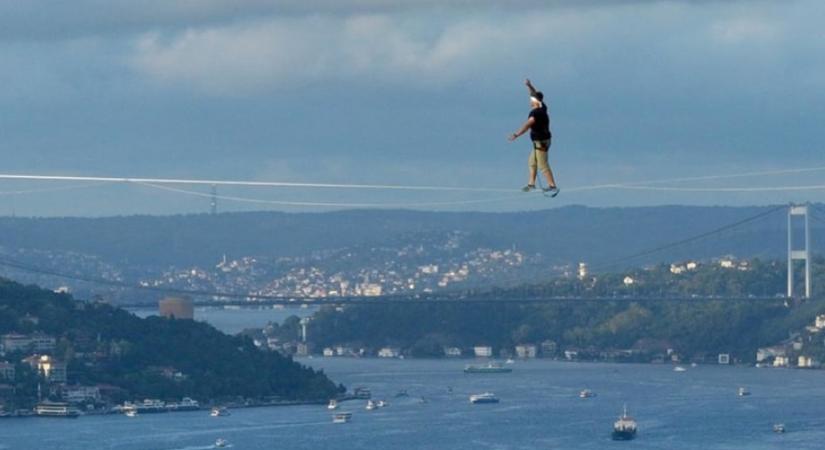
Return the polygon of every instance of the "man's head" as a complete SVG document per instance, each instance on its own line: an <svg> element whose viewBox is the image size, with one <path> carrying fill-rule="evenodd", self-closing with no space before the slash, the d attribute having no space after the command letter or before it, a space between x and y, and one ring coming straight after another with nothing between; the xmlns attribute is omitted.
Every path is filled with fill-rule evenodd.
<svg viewBox="0 0 825 450"><path fill-rule="evenodd" d="M530 104L532 108L537 108L541 107L542 103L541 99L534 95L533 95L531 96L530 97Z"/></svg>

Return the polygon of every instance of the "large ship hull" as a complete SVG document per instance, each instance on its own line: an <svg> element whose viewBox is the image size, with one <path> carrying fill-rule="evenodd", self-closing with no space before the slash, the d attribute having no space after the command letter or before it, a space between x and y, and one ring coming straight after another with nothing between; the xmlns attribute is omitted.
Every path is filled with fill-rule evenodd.
<svg viewBox="0 0 825 450"><path fill-rule="evenodd" d="M636 435L636 431L635 430L633 431L613 431L612 435L612 439L615 440L630 440L634 439Z"/></svg>

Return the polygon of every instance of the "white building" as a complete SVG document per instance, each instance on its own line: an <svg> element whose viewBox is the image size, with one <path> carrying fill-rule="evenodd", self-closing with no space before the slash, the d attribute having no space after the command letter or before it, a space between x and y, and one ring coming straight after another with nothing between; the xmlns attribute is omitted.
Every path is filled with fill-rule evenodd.
<svg viewBox="0 0 825 450"><path fill-rule="evenodd" d="M396 358L400 356L400 349L392 347L383 347L378 352L378 357L385 358Z"/></svg>
<svg viewBox="0 0 825 450"><path fill-rule="evenodd" d="M635 279L630 276L626 276L623 281L624 285L628 286L633 285L636 281Z"/></svg>
<svg viewBox="0 0 825 450"><path fill-rule="evenodd" d="M460 357L462 356L462 352L460 348L456 347L444 347L444 354L448 357Z"/></svg>
<svg viewBox="0 0 825 450"><path fill-rule="evenodd" d="M81 403L89 401L97 402L101 399L99 388L95 386L73 386L75 387L70 387L65 390L63 395L65 400L70 403Z"/></svg>
<svg viewBox="0 0 825 450"><path fill-rule="evenodd" d="M476 357L492 357L493 353L492 347L488 346L475 346L474 349L474 353Z"/></svg>
<svg viewBox="0 0 825 450"><path fill-rule="evenodd" d="M323 349L322 353L324 357L331 357L335 356L335 353L333 349L328 347Z"/></svg>
<svg viewBox="0 0 825 450"><path fill-rule="evenodd" d="M812 358L808 356L806 356L800 355L798 358L798 362L797 366L801 368L810 368L818 366L818 363Z"/></svg>
<svg viewBox="0 0 825 450"><path fill-rule="evenodd" d="M730 364L730 355L726 353L720 353L717 358L718 364L725 365Z"/></svg>
<svg viewBox="0 0 825 450"><path fill-rule="evenodd" d="M821 315L816 316L815 323L815 327L821 329L825 328L825 314L821 314Z"/></svg>
<svg viewBox="0 0 825 450"><path fill-rule="evenodd" d="M774 358L778 356L786 356L786 351L784 346L774 346L770 347L766 347L757 349L756 360L758 362L762 362L768 359Z"/></svg>
<svg viewBox="0 0 825 450"><path fill-rule="evenodd" d="M787 356L781 355L783 356L776 356L774 360L773 365L775 367L787 367L789 364L789 359Z"/></svg>
<svg viewBox="0 0 825 450"><path fill-rule="evenodd" d="M530 344L523 344L515 346L516 355L520 358L536 358L537 354L537 346Z"/></svg>
<svg viewBox="0 0 825 450"><path fill-rule="evenodd" d="M588 267L586 263L581 261L578 265L578 277L580 280L584 280L588 275Z"/></svg>

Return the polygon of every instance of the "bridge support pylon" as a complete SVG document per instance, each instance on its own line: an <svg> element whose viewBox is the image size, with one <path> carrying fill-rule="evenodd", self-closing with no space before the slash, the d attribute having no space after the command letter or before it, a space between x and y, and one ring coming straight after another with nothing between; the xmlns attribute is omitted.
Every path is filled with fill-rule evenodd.
<svg viewBox="0 0 825 450"><path fill-rule="evenodd" d="M791 204L788 213L788 249L787 298L794 298L794 261L800 260L804 260L805 264L804 275L805 291L804 298L810 298L811 294L810 261L810 240L808 210L808 204L798 205ZM804 249L794 249L794 243L793 220L794 216L803 216L804 226Z"/></svg>

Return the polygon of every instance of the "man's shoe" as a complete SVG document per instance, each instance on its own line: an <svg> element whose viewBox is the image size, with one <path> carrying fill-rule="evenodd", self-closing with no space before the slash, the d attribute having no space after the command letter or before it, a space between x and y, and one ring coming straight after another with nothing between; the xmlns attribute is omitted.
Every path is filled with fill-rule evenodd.
<svg viewBox="0 0 825 450"><path fill-rule="evenodd" d="M535 185L529 184L525 186L522 189L523 192L528 192L533 190L536 188Z"/></svg>
<svg viewBox="0 0 825 450"><path fill-rule="evenodd" d="M553 186L553 187L544 188L542 189L544 193L549 194L551 198L554 198L559 194L560 190L557 186Z"/></svg>

